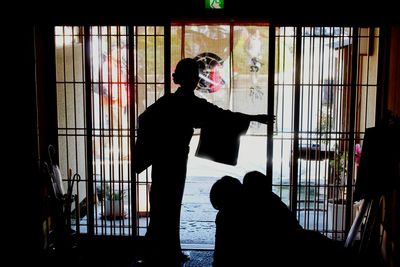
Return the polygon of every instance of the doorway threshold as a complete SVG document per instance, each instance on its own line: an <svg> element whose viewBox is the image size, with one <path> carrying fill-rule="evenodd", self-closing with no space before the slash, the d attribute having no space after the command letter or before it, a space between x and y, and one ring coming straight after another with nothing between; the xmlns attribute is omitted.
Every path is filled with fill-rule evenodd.
<svg viewBox="0 0 400 267"><path fill-rule="evenodd" d="M195 243L182 243L181 246L183 250L214 250L214 244Z"/></svg>

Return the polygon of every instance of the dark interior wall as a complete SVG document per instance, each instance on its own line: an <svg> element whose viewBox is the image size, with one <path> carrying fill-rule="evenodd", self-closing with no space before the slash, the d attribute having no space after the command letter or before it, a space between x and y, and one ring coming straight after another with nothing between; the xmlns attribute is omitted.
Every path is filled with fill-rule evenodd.
<svg viewBox="0 0 400 267"><path fill-rule="evenodd" d="M11 138L5 138L3 144L5 148L11 146L11 152L7 154L5 166L6 170L2 176L10 182L9 186L3 186L3 193L11 194L10 203L11 213L5 213L8 227L15 230L4 234L12 237L11 242L6 244L14 254L19 256L11 258L13 265L23 266L23 263L34 262L34 257L29 255L37 255L40 251L40 245L42 241L40 220L41 214L40 203L41 193L40 184L38 146L36 102L34 28L30 23L23 25L9 25L12 34L7 37L11 46L3 56L12 56L11 64L6 68L10 75L4 75L4 79L12 83L7 89L9 96L3 99L3 105L7 107L3 113L2 117L8 119L3 123L5 132L9 134Z"/></svg>
<svg viewBox="0 0 400 267"><path fill-rule="evenodd" d="M400 116L400 26L396 26L391 28L390 49L389 71L388 86L388 109L394 112L398 116Z"/></svg>
<svg viewBox="0 0 400 267"><path fill-rule="evenodd" d="M307 24L363 24L371 26L371 24L394 23L399 20L393 5L380 1L374 4L360 3L351 4L347 1L321 2L310 3L306 1L277 1L273 2L261 0L244 1L236 0L225 0L225 8L221 10L208 10L204 8L204 0L168 0L124 1L119 0L108 2L86 1L83 6L82 1L66 1L56 5L40 4L33 5L29 17L37 21L67 24L111 24L154 23L172 20L202 20L206 19L225 20L260 20L274 22L280 24L294 24L298 23Z"/></svg>

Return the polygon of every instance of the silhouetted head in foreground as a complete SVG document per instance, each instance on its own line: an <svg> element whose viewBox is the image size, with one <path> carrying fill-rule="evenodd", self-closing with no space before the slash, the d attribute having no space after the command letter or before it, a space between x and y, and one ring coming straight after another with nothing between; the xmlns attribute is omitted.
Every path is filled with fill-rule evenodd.
<svg viewBox="0 0 400 267"><path fill-rule="evenodd" d="M272 180L262 173L258 171L252 171L247 173L246 173L243 179L243 186L245 189L250 190L253 192L259 192L257 191L266 192L271 192L272 190Z"/></svg>
<svg viewBox="0 0 400 267"><path fill-rule="evenodd" d="M199 81L199 68L198 64L196 60L191 58L185 58L180 61L179 61L173 74L173 80L175 84L179 84L183 87L193 89L193 91L196 87Z"/></svg>
<svg viewBox="0 0 400 267"><path fill-rule="evenodd" d="M237 204L241 202L242 192L242 185L240 181L236 178L228 176L224 176L215 182L212 187L210 191L210 200L213 207L218 210L228 209L231 207L236 207Z"/></svg>

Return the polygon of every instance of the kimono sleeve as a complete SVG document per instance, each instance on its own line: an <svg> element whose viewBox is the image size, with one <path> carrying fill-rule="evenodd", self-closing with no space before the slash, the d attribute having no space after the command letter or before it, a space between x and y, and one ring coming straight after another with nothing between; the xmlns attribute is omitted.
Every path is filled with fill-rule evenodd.
<svg viewBox="0 0 400 267"><path fill-rule="evenodd" d="M210 123L202 127L201 130L199 143L195 155L198 157L205 158L220 163L231 165L236 165L240 146L240 136L247 132L249 125L249 121L234 113L230 112L228 116L223 119Z"/></svg>

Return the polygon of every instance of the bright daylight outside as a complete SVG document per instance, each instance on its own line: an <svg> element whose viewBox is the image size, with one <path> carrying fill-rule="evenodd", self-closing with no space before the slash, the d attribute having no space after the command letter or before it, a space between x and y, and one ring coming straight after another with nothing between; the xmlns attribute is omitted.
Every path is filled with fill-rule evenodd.
<svg viewBox="0 0 400 267"><path fill-rule="evenodd" d="M170 33L171 61L170 73L165 74L164 57L164 27L132 27L132 33L125 27L90 27L90 49L83 50L83 27L56 27L55 32L60 163L63 177L67 177L72 168L72 173L92 173L92 178L81 180L77 186L78 202L93 206L91 215L83 212L75 216L75 228L86 233L92 219L95 234L118 235L144 235L148 222L148 197L151 181L151 168L135 177L130 171L131 161L130 148L137 118L143 111L164 93L166 75L170 75L182 56L196 58L200 65L200 81L195 94L223 108L250 114L267 113L269 98L273 98L276 121L273 134L273 190L289 206L296 211L297 218L305 228L318 230L332 238L344 239L344 209L331 204L347 197L346 185L349 172L354 179L357 168L357 161L349 167L349 147L360 147L365 128L373 126L375 110L377 53L363 54L362 49L372 51L378 47L369 47L371 38L379 38L378 33L361 30L359 36L360 49L356 99L357 103L352 111L350 104L350 78L352 29L341 27L294 28L290 27L275 28L275 36L271 39L269 25L214 24L172 24ZM213 183L226 174L241 179L246 172L256 170L266 174L267 162L267 126L252 122L246 135L242 136L237 166L224 165L195 156L199 136L197 131L191 140L187 177L181 216L181 240L187 246L213 247L214 242L216 210L210 205L209 192ZM87 106L84 70L90 70L90 107ZM92 152L86 150L85 131L89 123L91 127L90 135ZM270 42L275 44L273 71L269 70ZM268 94L269 72L274 72L273 85L274 94ZM88 183L93 183L94 200L87 200ZM85 164L88 153L92 153L93 166ZM350 114L355 116L354 128L350 129ZM244 214L242 220L251 219L251 214ZM85 115L90 110L90 123ZM129 57L134 63L129 69ZM177 88L171 81L171 91ZM85 52L91 52L85 59Z"/></svg>

